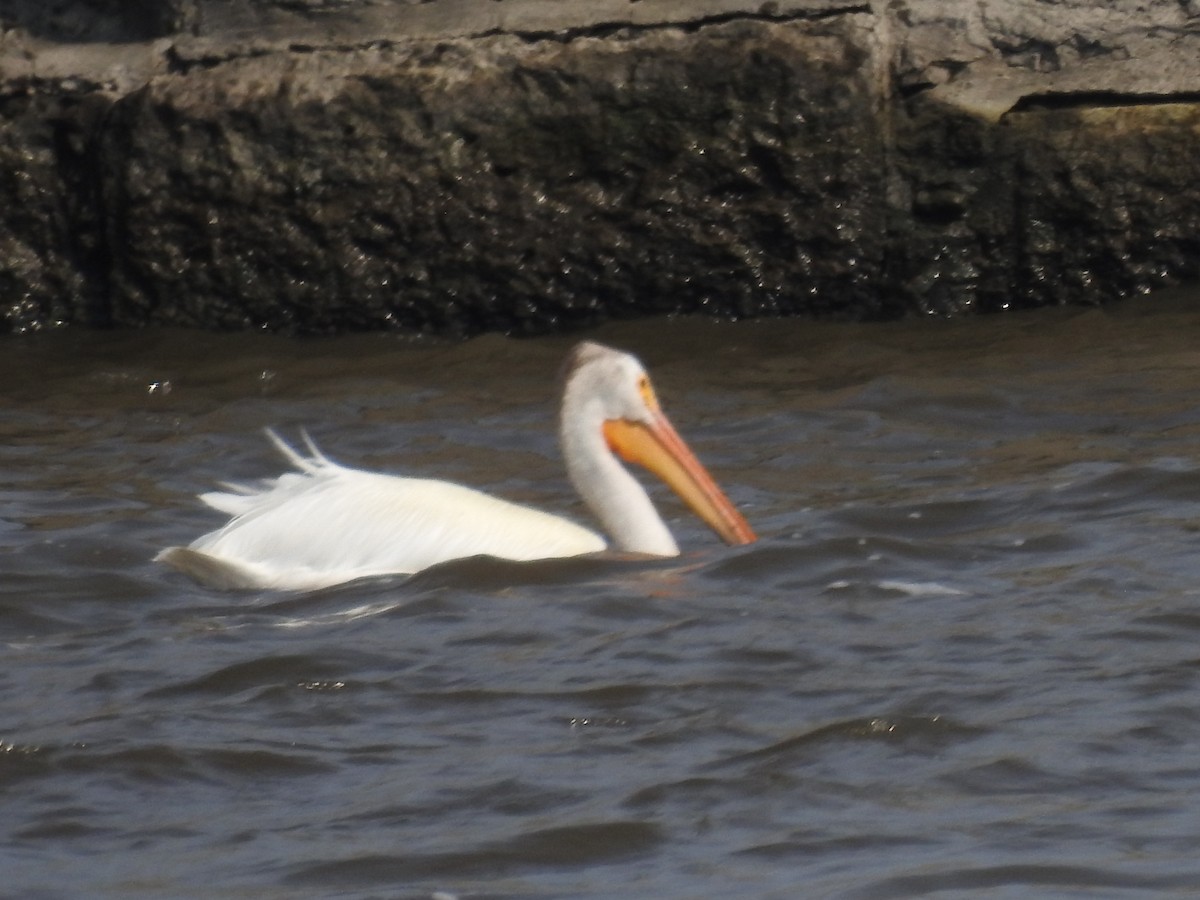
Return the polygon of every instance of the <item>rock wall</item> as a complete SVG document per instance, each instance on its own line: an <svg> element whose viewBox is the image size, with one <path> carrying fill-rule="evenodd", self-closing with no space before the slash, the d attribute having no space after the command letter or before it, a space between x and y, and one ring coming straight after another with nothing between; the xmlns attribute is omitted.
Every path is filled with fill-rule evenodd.
<svg viewBox="0 0 1200 900"><path fill-rule="evenodd" d="M1200 275L1200 3L899 0L879 6L815 0L491 0L254 2L249 0L43 2L0 0L0 326L19 332L61 323L131 326L155 323L313 332L384 327L438 332L539 331L617 316L682 311L727 316L803 314L873 317L1110 300Z"/></svg>

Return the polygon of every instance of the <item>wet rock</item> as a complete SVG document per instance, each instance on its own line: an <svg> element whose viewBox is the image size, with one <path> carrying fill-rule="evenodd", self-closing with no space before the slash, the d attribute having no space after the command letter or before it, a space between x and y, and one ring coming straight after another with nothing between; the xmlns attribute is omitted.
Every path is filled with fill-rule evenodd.
<svg viewBox="0 0 1200 900"><path fill-rule="evenodd" d="M895 180L899 229L906 237L888 250L894 286L909 307L935 313L1004 309L1062 303L1100 303L1199 277L1200 157L1196 152L1200 125L1200 19L1177 3L1155 2L1131 10L1088 0L997 2L971 7L913 0L897 12L903 30L893 49L897 82Z"/></svg>
<svg viewBox="0 0 1200 900"><path fill-rule="evenodd" d="M133 325L154 323L313 332L382 327L457 333L546 330L618 316L678 312L734 316L802 314L872 317L1109 300L1199 275L1200 18L1187 4L1150 2L1131 14L1102 2L898 0L884 8L816 0L740 3L723 0L595 0L589 3L498 0L240 2L233 0L40 4L0 0L0 308L11 331L63 323Z"/></svg>
<svg viewBox="0 0 1200 900"><path fill-rule="evenodd" d="M1148 293L1181 278L1200 279L1200 205L1195 194L1200 172L1200 103L1029 109L1009 116L1009 140L1019 176L1014 197L1021 261L1020 297L1025 304L1095 302L1095 298Z"/></svg>
<svg viewBox="0 0 1200 900"><path fill-rule="evenodd" d="M274 58L242 58L199 73L158 79L114 109L99 149L110 245L121 249L114 259L114 317L121 322L166 322L319 330L390 325L440 331L537 330L615 315L685 311L754 315L803 310L878 312L884 224L879 128L852 20L779 28L752 21L712 25L695 34L662 29L562 42L530 42L506 35L464 41L291 55L285 72ZM753 59L751 65L713 65L714 60Z"/></svg>
<svg viewBox="0 0 1200 900"><path fill-rule="evenodd" d="M97 180L93 152L95 133L109 104L88 89L70 93L24 92L0 98L0 195L0 304L8 329L21 331L74 322L103 325L108 319L108 253L102 245L96 193Z"/></svg>

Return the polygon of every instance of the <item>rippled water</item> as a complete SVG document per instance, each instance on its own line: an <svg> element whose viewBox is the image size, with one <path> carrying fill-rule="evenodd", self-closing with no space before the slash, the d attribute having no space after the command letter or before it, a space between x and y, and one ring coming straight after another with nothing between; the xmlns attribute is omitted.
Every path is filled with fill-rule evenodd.
<svg viewBox="0 0 1200 900"><path fill-rule="evenodd" d="M313 341L168 332L48 334L3 340L0 476L0 894L15 897L494 898L637 897L1192 896L1200 885L1200 537L1200 315L1195 292L1101 311L1055 311L975 321L860 325L659 321L609 327L588 335L640 352L674 421L762 535L759 544L729 550L663 497L685 556L653 564L584 559L520 565L473 560L409 578L368 581L306 595L212 592L150 562L159 547L188 541L221 521L193 498L218 480L275 475L281 466L258 429L309 430L331 456L350 464L450 478L585 519L559 467L551 422L556 369L571 340L480 340L456 345L375 336Z"/></svg>

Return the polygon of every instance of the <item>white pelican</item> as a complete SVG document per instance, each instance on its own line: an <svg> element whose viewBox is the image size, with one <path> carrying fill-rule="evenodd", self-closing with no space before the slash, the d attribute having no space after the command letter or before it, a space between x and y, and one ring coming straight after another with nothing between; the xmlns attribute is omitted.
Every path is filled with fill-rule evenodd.
<svg viewBox="0 0 1200 900"><path fill-rule="evenodd" d="M309 456L302 456L269 431L268 435L297 470L256 486L226 485L230 492L203 493L201 501L233 517L225 526L199 538L188 547L167 548L155 557L208 584L222 588L315 589L367 576L413 573L445 561L482 554L510 560L529 560L579 555L606 549L603 537L570 521L448 482L375 473L341 466L324 456L306 437ZM680 438L661 410L644 368L634 356L588 341L574 348L565 365L559 436L570 480L620 550L664 557L679 555L676 543L645 491L616 458L640 463L660 477L728 544L754 542L755 533Z"/></svg>

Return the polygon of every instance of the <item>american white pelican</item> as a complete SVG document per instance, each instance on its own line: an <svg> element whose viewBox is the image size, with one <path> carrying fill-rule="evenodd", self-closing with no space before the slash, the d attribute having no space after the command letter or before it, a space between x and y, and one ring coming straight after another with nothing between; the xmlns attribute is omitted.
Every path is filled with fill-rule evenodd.
<svg viewBox="0 0 1200 900"><path fill-rule="evenodd" d="M603 537L570 521L448 482L380 474L345 467L329 460L308 440L309 456L302 456L269 431L270 438L297 470L256 486L226 485L230 491L201 494L204 503L233 517L225 526L198 539L189 546L164 549L157 558L208 584L223 588L314 589L368 576L413 573L445 561L476 555L525 560L573 556L606 549ZM678 556L677 544L644 490L617 459L640 463L659 476L728 544L754 542L755 533L680 438L662 412L644 368L634 356L589 341L576 346L566 361L559 436L570 480L620 550L657 556Z"/></svg>

